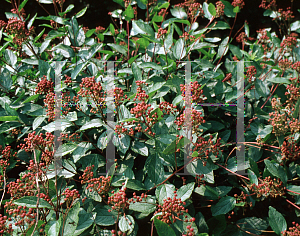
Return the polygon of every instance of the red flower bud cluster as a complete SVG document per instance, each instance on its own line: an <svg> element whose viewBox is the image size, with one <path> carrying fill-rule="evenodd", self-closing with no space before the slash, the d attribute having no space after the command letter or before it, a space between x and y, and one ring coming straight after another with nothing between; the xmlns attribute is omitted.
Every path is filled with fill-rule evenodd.
<svg viewBox="0 0 300 236"><path fill-rule="evenodd" d="M197 175L195 176L196 184L196 186L197 184L199 188L201 183L202 183L202 179L204 178L204 174L200 174L202 175Z"/></svg>
<svg viewBox="0 0 300 236"><path fill-rule="evenodd" d="M41 79L39 83L38 82L37 87L35 93L38 94L47 94L51 92L54 92L54 84L51 80L50 78L50 82L45 75L41 78Z"/></svg>
<svg viewBox="0 0 300 236"><path fill-rule="evenodd" d="M7 233L11 235L12 235L13 230L12 228L12 224L10 223L7 227L7 223L8 217L6 216L2 216L2 214L0 214L0 234L3 235L5 234L3 233Z"/></svg>
<svg viewBox="0 0 300 236"><path fill-rule="evenodd" d="M15 222L16 220L16 222L14 225L19 227L23 229L27 229L27 230L31 227L36 223L36 214L37 214L33 208L29 208L29 209L25 206L19 206L14 209L9 210L8 212L9 216L8 220L12 220L13 217ZM13 231L12 229L11 231ZM26 226L28 227L25 227Z"/></svg>
<svg viewBox="0 0 300 236"><path fill-rule="evenodd" d="M7 166L11 165L10 164L9 162L12 157L16 157L17 153L16 151L12 156L11 150L11 146L6 146L3 150L1 145L0 144L0 152L2 156L5 160L1 159L0 161L0 165L4 172L6 170Z"/></svg>
<svg viewBox="0 0 300 236"><path fill-rule="evenodd" d="M218 18L223 15L224 15L224 12L225 6L221 1L217 1L219 2L216 2L216 16L214 17Z"/></svg>
<svg viewBox="0 0 300 236"><path fill-rule="evenodd" d="M283 236L296 236L300 235L300 225L297 223L296 222L292 222L293 226L294 227L289 227L289 229L282 232L281 231L282 235Z"/></svg>
<svg viewBox="0 0 300 236"><path fill-rule="evenodd" d="M108 197L108 202L107 200L108 205L113 205L111 206L112 210L115 210L120 211L122 208L123 210L124 211L129 208L129 202L125 192L126 190L126 188L122 189L121 189L117 192L112 191L111 193L113 194L112 196ZM110 212L111 210L109 209L108 211Z"/></svg>
<svg viewBox="0 0 300 236"><path fill-rule="evenodd" d="M95 76L91 77L82 78L82 82L80 84L81 90L77 93L83 97L87 97L90 101L90 99L93 100L94 104L97 104L96 109L97 111L95 111L92 107L90 112L96 114L100 107L100 109L104 109L104 106L106 106L106 105L102 106L102 104L105 104L106 97L106 93L103 89L101 82L96 82L94 77ZM79 109L79 106L76 107ZM101 104L100 106L98 105Z"/></svg>
<svg viewBox="0 0 300 236"><path fill-rule="evenodd" d="M289 69L293 63L289 59L285 58L287 59L281 59L278 63L279 68L283 70Z"/></svg>
<svg viewBox="0 0 300 236"><path fill-rule="evenodd" d="M199 136L196 142L195 144L194 142L195 149L194 147L193 152L196 151L198 152L198 158L200 158L204 157L207 159L209 158L209 154L214 155L217 159L217 154L218 156L221 150L220 148L221 142L220 144L221 138L216 139L216 143L213 142L213 136L211 135L207 141L206 141L204 137ZM206 162L204 162L204 167L206 164Z"/></svg>
<svg viewBox="0 0 300 236"><path fill-rule="evenodd" d="M187 204L180 199L176 198L177 196L177 194L175 190L174 193L175 193L173 198L168 197L167 199L163 199L163 205L158 205L158 209L155 211L154 215L155 215L161 212L162 214L157 216L157 220L158 219L168 224L175 223L177 218L185 212L188 212L188 209L185 209L183 205L185 205Z"/></svg>
<svg viewBox="0 0 300 236"><path fill-rule="evenodd" d="M239 9L242 9L245 5L244 0L233 0L232 5L232 6L237 7L238 5Z"/></svg>
<svg viewBox="0 0 300 236"><path fill-rule="evenodd" d="M185 39L183 40L193 42L195 40L195 36L191 35L187 32L185 32L180 36L178 37Z"/></svg>
<svg viewBox="0 0 300 236"><path fill-rule="evenodd" d="M203 90L201 89L201 85L196 81L191 83L191 97L192 103L203 103L203 101L207 99L203 94ZM180 89L182 93L182 97L185 97L186 86L182 84L179 86L181 87Z"/></svg>
<svg viewBox="0 0 300 236"><path fill-rule="evenodd" d="M273 7L273 9L276 8L276 0L270 0L272 1L268 0L262 0L261 4L258 6L261 8L263 8L267 10L270 9L270 11Z"/></svg>
<svg viewBox="0 0 300 236"><path fill-rule="evenodd" d="M293 139L292 137L287 137L285 141L283 143L281 147L282 156L281 160L291 161L295 161L300 158L300 148L297 144ZM299 130L299 127L298 128Z"/></svg>
<svg viewBox="0 0 300 236"><path fill-rule="evenodd" d="M99 27L96 27L95 32L97 34L101 33L106 30L105 29L105 28L101 26L97 26Z"/></svg>
<svg viewBox="0 0 300 236"><path fill-rule="evenodd" d="M250 66L245 68L247 69L246 73L246 78L248 78L248 82L251 83L253 78L254 78L255 81L255 76L257 72L256 68L254 67L256 66Z"/></svg>
<svg viewBox="0 0 300 236"><path fill-rule="evenodd" d="M158 28L157 38L161 38L164 37L168 30L166 29L164 29L160 27L161 28Z"/></svg>
<svg viewBox="0 0 300 236"><path fill-rule="evenodd" d="M27 28L24 21L17 18L17 17L13 17L9 19L7 24L5 25L4 30L8 35L12 35L13 37L13 42L18 45L21 46L23 42L25 42L30 38L28 37L34 33L34 28L32 25L29 30ZM1 26L3 27L4 25L2 22Z"/></svg>
<svg viewBox="0 0 300 236"><path fill-rule="evenodd" d="M276 198L279 196L283 196L285 193L285 189L286 189L283 185L283 184L280 180L275 178L273 179L269 176L264 179L258 185L254 184L248 186L250 191L251 191L256 194L257 198L263 197L267 197Z"/></svg>
<svg viewBox="0 0 300 236"><path fill-rule="evenodd" d="M94 168L94 165L90 166L88 166L84 171L83 175L78 178L81 179L81 184L89 183L88 184L86 188L86 189L91 192L94 190L95 191L104 198L106 194L107 194L110 188L111 176L106 177L102 176L101 176L98 178L93 178L93 173L92 168Z"/></svg>
<svg viewBox="0 0 300 236"><path fill-rule="evenodd" d="M195 2L195 0L185 0L185 2L183 3L178 4L173 7L177 7L184 8L187 12L188 17L193 21L196 17L201 16L199 17L204 17L204 10L202 9L202 5L199 3Z"/></svg>
<svg viewBox="0 0 300 236"><path fill-rule="evenodd" d="M192 223L195 222L195 218L194 217L189 220L189 221L191 224L186 226L186 232L181 236L194 236L195 234L194 228L192 226ZM187 222L187 219L185 219L185 222ZM185 217L187 217L186 215Z"/></svg>
<svg viewBox="0 0 300 236"><path fill-rule="evenodd" d="M23 149L27 152L33 151L35 149L42 151L42 153L41 160L45 162L46 164L50 163L53 157L54 152L53 149L54 140L55 136L52 134L46 131L46 135L45 139L44 136L41 132L38 136L35 131L32 131L34 132L28 134L28 137L23 140L27 143L21 144L17 146L18 148Z"/></svg>
<svg viewBox="0 0 300 236"><path fill-rule="evenodd" d="M296 62L291 66L292 68L293 69L297 71L299 74L300 72L300 61L299 61L297 62Z"/></svg>
<svg viewBox="0 0 300 236"><path fill-rule="evenodd" d="M65 196L64 200L67 204L68 206L72 206L73 202L78 198L80 198L80 196L79 191L75 189L71 190L68 188L66 188L64 192L63 191L62 195ZM63 204L62 202L61 205Z"/></svg>
<svg viewBox="0 0 300 236"><path fill-rule="evenodd" d="M245 207L250 206L251 208L253 204L251 203L253 202L249 202L248 204L247 200L247 196L249 196L242 191L240 195L236 194L234 194L234 196L236 200L236 204L241 203L245 203L244 206Z"/></svg>
<svg viewBox="0 0 300 236"><path fill-rule="evenodd" d="M292 84L288 84L290 85L287 85L285 94L288 98L287 103L289 108L292 109L293 112L295 108L294 109L295 102L297 102L300 97L300 93L299 90L300 88L299 88Z"/></svg>
<svg viewBox="0 0 300 236"><path fill-rule="evenodd" d="M289 21L295 17L294 15L293 17L293 11L291 11L291 7L288 7L285 12L283 9L278 9L279 16L276 18L280 18L283 21Z"/></svg>
<svg viewBox="0 0 300 236"><path fill-rule="evenodd" d="M282 41L280 45L281 46L280 53L283 49L284 48L293 49L291 48L296 47L297 47L297 39L295 35L292 35L288 36Z"/></svg>

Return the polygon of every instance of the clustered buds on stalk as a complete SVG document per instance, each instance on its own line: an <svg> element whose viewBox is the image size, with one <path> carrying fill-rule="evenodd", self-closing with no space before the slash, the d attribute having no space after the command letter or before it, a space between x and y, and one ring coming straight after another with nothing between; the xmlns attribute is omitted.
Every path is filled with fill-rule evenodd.
<svg viewBox="0 0 300 236"><path fill-rule="evenodd" d="M217 157L220 153L221 149L220 148L221 142L220 144L221 138L218 138L215 144L213 141L213 137L211 134L207 142L204 137L199 136L196 142L195 144L194 142L195 147L192 152L197 151L198 153L198 158L202 158L202 157L206 158L207 161L209 157L209 154L214 155L215 155L216 159ZM206 166L206 163L208 162L201 160L203 161L203 165Z"/></svg>
<svg viewBox="0 0 300 236"><path fill-rule="evenodd" d="M88 183L87 187L86 187L88 191L92 192L93 190L97 192L100 196L105 197L105 196L108 192L110 188L111 175L107 177L101 176L98 178L93 178L93 173L92 168L94 168L94 165L90 166L88 166L84 171L83 175L78 178L81 179L81 184L83 184Z"/></svg>
<svg viewBox="0 0 300 236"><path fill-rule="evenodd" d="M300 157L300 148L294 140L294 138L290 137L288 137L283 143L281 147L282 156L281 160L288 161L295 161L299 159Z"/></svg>
<svg viewBox="0 0 300 236"><path fill-rule="evenodd" d="M71 207L73 203L76 199L80 198L80 196L79 191L75 189L71 190L68 188L66 188L64 192L63 191L62 196L65 196L64 201L65 202L66 202L67 206ZM59 204L63 205L64 203L62 202Z"/></svg>
<svg viewBox="0 0 300 236"><path fill-rule="evenodd" d="M155 211L154 215L155 215L161 212L161 215L158 215L157 218L158 219L168 224L175 223L179 216L184 214L184 212L188 213L188 209L185 209L183 206L187 204L184 202L179 198L177 198L177 193L178 192L174 191L174 197L172 198L168 197L167 199L163 199L163 205L158 205L158 209Z"/></svg>
<svg viewBox="0 0 300 236"><path fill-rule="evenodd" d="M111 206L112 210L120 211L122 208L123 210L124 211L129 208L129 202L125 192L126 190L126 186L124 189L120 189L118 192L112 191L111 192L113 195L109 197L108 198L107 204L109 205L113 205ZM111 210L109 209L108 211L110 212Z"/></svg>
<svg viewBox="0 0 300 236"><path fill-rule="evenodd" d="M17 146L18 148L23 149L27 152L30 152L36 149L42 151L42 153L41 160L45 162L47 164L51 162L53 158L54 152L53 148L54 140L55 136L49 132L46 132L46 136L44 139L44 134L40 133L39 135L36 135L36 131L32 131L34 132L28 134L28 137L23 140L27 143L21 144Z"/></svg>
<svg viewBox="0 0 300 236"><path fill-rule="evenodd" d="M195 222L195 218L194 217L192 218L188 221L192 224L186 226L186 231L183 235L182 233L182 236L194 236L195 234L194 228L192 226L193 222ZM185 223L187 220L188 219L185 219ZM184 217L187 218L187 216Z"/></svg>
<svg viewBox="0 0 300 236"><path fill-rule="evenodd" d="M269 176L262 180L262 182L257 185L255 184L253 184L249 186L249 190L256 194L257 198L263 197L267 197L276 198L279 196L283 196L285 193L286 188L284 187L282 182L278 179L275 178L273 179Z"/></svg>
<svg viewBox="0 0 300 236"><path fill-rule="evenodd" d="M283 236L296 236L300 235L300 225L297 223L296 222L292 222L293 226L294 227L289 227L289 229L282 232L281 231L282 235Z"/></svg>

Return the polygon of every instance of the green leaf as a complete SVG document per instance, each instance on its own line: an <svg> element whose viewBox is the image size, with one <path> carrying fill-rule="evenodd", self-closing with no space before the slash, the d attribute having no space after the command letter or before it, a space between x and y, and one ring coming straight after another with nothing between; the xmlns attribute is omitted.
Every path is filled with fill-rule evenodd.
<svg viewBox="0 0 300 236"><path fill-rule="evenodd" d="M43 122L46 118L46 116L39 116L35 118L32 125L34 131L37 127L39 127L39 125L43 123Z"/></svg>
<svg viewBox="0 0 300 236"><path fill-rule="evenodd" d="M250 35L249 27L246 21L245 21L244 25L245 29L245 32L248 38Z"/></svg>
<svg viewBox="0 0 300 236"><path fill-rule="evenodd" d="M266 159L265 158L264 162L268 171L274 176L278 177L279 179L279 174L277 169L275 165L270 161Z"/></svg>
<svg viewBox="0 0 300 236"><path fill-rule="evenodd" d="M138 202L132 203L129 205L129 209L134 211L141 212L147 214L149 214L155 211L156 207L156 200L155 196L148 195L145 201L144 197L142 201L143 202Z"/></svg>
<svg viewBox="0 0 300 236"><path fill-rule="evenodd" d="M100 127L104 125L103 121L100 119L94 119L90 121L87 121L80 129L80 131L86 130L88 129Z"/></svg>
<svg viewBox="0 0 300 236"><path fill-rule="evenodd" d="M208 228L209 226L210 235L220 235L221 232L225 230L227 224L226 222L225 215L219 215L214 217L213 217L208 220L207 222Z"/></svg>
<svg viewBox="0 0 300 236"><path fill-rule="evenodd" d="M184 9L179 7L174 7L170 9L170 11L173 17L174 16L175 18L182 19L187 19L187 15Z"/></svg>
<svg viewBox="0 0 300 236"><path fill-rule="evenodd" d="M110 43L106 44L116 51L122 54L126 55L127 53L127 48L123 46L116 44Z"/></svg>
<svg viewBox="0 0 300 236"><path fill-rule="evenodd" d="M163 203L163 199L167 199L168 197L173 198L174 196L175 186L171 184L165 184L161 185L157 187L155 192L156 198L157 198L160 205L164 204Z"/></svg>
<svg viewBox="0 0 300 236"><path fill-rule="evenodd" d="M134 18L134 10L130 4L129 4L125 11L124 10L125 18L127 21L128 21Z"/></svg>
<svg viewBox="0 0 300 236"><path fill-rule="evenodd" d="M5 89L8 91L9 91L11 87L13 82L9 71L8 69L4 68L2 72L1 71L0 80L0 87L2 91L3 87Z"/></svg>
<svg viewBox="0 0 300 236"><path fill-rule="evenodd" d="M220 197L219 196L218 192L211 187L207 185L205 186L201 185L200 187L196 187L194 191L199 194L203 196L210 198L208 199L216 200Z"/></svg>
<svg viewBox="0 0 300 236"><path fill-rule="evenodd" d="M215 216L228 213L230 211L235 207L236 201L234 197L227 196L223 198L221 198L221 199L217 204L212 206L211 208L212 214L212 216Z"/></svg>
<svg viewBox="0 0 300 236"><path fill-rule="evenodd" d="M293 195L300 195L300 186L293 185L289 185L286 187L289 191L290 190L294 192L287 191L288 194ZM297 193L292 193L295 192Z"/></svg>
<svg viewBox="0 0 300 236"><path fill-rule="evenodd" d="M75 16L77 18L78 18L84 15L87 9L87 7L85 7L85 8L78 12Z"/></svg>
<svg viewBox="0 0 300 236"><path fill-rule="evenodd" d="M155 217L154 220L154 224L156 228L157 232L159 236L176 236L176 235L173 229L167 224L159 220Z"/></svg>
<svg viewBox="0 0 300 236"><path fill-rule="evenodd" d="M51 4L54 2L51 0L39 0L39 3L47 4Z"/></svg>
<svg viewBox="0 0 300 236"><path fill-rule="evenodd" d="M130 215L126 215L121 217L118 224L119 228L122 232L126 232L127 234L131 234L134 229L135 222L133 217ZM128 223L130 222L131 224Z"/></svg>
<svg viewBox="0 0 300 236"><path fill-rule="evenodd" d="M26 206L28 208L36 208L37 204L37 202L38 198L34 196L27 196L20 198L14 201L13 203L19 206ZM52 207L48 202L41 198L39 200L38 208L45 208L52 209Z"/></svg>
<svg viewBox="0 0 300 236"><path fill-rule="evenodd" d="M290 24L291 31L298 31L296 30L300 29L300 20L293 22Z"/></svg>
<svg viewBox="0 0 300 236"><path fill-rule="evenodd" d="M239 13L240 11L240 10L239 6L236 6L233 10L234 13Z"/></svg>
<svg viewBox="0 0 300 236"><path fill-rule="evenodd" d="M76 56L75 55L74 50L69 46L62 44L60 44L58 45L54 47L53 46L53 50L55 49L57 53L61 53L64 57L68 58Z"/></svg>
<svg viewBox="0 0 300 236"><path fill-rule="evenodd" d="M247 231L253 234L259 235L263 232L262 231L267 229L269 225L268 222L260 218L252 217L246 217L248 218L244 218L237 221L237 225L239 226L241 230L240 232L242 232ZM249 235L248 233L247 235Z"/></svg>
<svg viewBox="0 0 300 236"><path fill-rule="evenodd" d="M228 41L229 37L227 36L228 37L224 38L220 45L218 49L218 56L220 57L225 56L228 51L228 47L229 48L227 44L228 44Z"/></svg>
<svg viewBox="0 0 300 236"><path fill-rule="evenodd" d="M80 160L81 157L85 156L87 151L91 149L94 146L90 143L88 143L82 142L78 144L76 149L73 151L72 156L75 164L78 160Z"/></svg>
<svg viewBox="0 0 300 236"><path fill-rule="evenodd" d="M293 114L293 118L297 119L296 118L298 117L299 113L300 103L300 99L298 99L295 106L295 110Z"/></svg>
<svg viewBox="0 0 300 236"><path fill-rule="evenodd" d="M165 173L163 164L160 158L158 153L155 153L148 157L147 161L145 165L147 168L147 173L149 177L154 184L158 184L162 182L164 179L164 177Z"/></svg>
<svg viewBox="0 0 300 236"><path fill-rule="evenodd" d="M21 4L19 6L18 11L20 12L24 7L28 1L29 0L23 0Z"/></svg>
<svg viewBox="0 0 300 236"><path fill-rule="evenodd" d="M79 219L79 216L78 216L80 209L80 202L78 201L69 211L67 215L66 219L64 223L64 226L63 235L73 235L77 227Z"/></svg>
<svg viewBox="0 0 300 236"><path fill-rule="evenodd" d="M252 170L248 169L249 176L248 174L251 183L254 184L258 185L258 179L256 175Z"/></svg>
<svg viewBox="0 0 300 236"><path fill-rule="evenodd" d="M209 19L210 21L212 19L213 15L210 13L209 8L209 4L206 2L204 2L202 6L203 10L205 14L205 18Z"/></svg>
<svg viewBox="0 0 300 236"><path fill-rule="evenodd" d="M137 20L132 21L132 29L130 35L133 36L137 35L138 34L149 35L150 37L154 37L155 35L155 33L151 26L140 19L139 20L135 21Z"/></svg>
<svg viewBox="0 0 300 236"><path fill-rule="evenodd" d="M132 70L134 77L137 82L137 80L141 81L143 80L142 76L142 72L140 68L139 68L135 62L133 62L132 65Z"/></svg>
<svg viewBox="0 0 300 236"><path fill-rule="evenodd" d="M0 121L10 121L17 120L20 118L17 116L0 116Z"/></svg>
<svg viewBox="0 0 300 236"><path fill-rule="evenodd" d="M191 195L194 189L194 187L195 183L193 183L195 182L191 183L181 186L177 191L177 198L179 198L183 201L187 200Z"/></svg>
<svg viewBox="0 0 300 236"><path fill-rule="evenodd" d="M22 103L23 104L24 104L28 102L32 101L38 98L39 96L39 94L34 94L36 95L33 95L25 99Z"/></svg>
<svg viewBox="0 0 300 236"><path fill-rule="evenodd" d="M48 132L52 132L56 130L57 123L58 124L59 124L58 128L62 131L63 131L68 127L72 126L73 124L70 122L64 119L59 120L55 121L54 121L45 126L42 127L42 129L46 130Z"/></svg>
<svg viewBox="0 0 300 236"><path fill-rule="evenodd" d="M14 67L17 62L17 57L14 52L8 49L6 49L3 54L4 54L4 57L7 63L13 67Z"/></svg>
<svg viewBox="0 0 300 236"><path fill-rule="evenodd" d="M130 136L122 134L120 134L121 136L121 138L117 136L114 136L113 139L113 143L117 149L118 150L124 154L127 152L130 146L130 142L131 142Z"/></svg>
<svg viewBox="0 0 300 236"><path fill-rule="evenodd" d="M112 208L106 205L105 206L97 205L93 211L97 213L95 220L95 222L97 225L104 226L108 226L113 225L118 222L117 221L118 212L110 209ZM108 212L109 208L111 211L112 212Z"/></svg>
<svg viewBox="0 0 300 236"><path fill-rule="evenodd" d="M223 0L221 0L222 2L225 6L224 10L224 14L228 17L234 18L236 14L233 12L234 7L232 6L230 2Z"/></svg>
<svg viewBox="0 0 300 236"><path fill-rule="evenodd" d="M269 223L271 227L277 235L281 235L281 232L285 231L287 228L287 224L285 219L280 212L279 212L274 208L271 206L269 206Z"/></svg>
<svg viewBox="0 0 300 236"><path fill-rule="evenodd" d="M56 150L56 155L60 156L64 156L68 154L73 152L77 147L78 145L74 143L66 143L58 147L57 152Z"/></svg>
<svg viewBox="0 0 300 236"><path fill-rule="evenodd" d="M79 218L78 225L74 233L75 236L80 235L94 223L93 215L91 213L87 213L86 211L81 209L81 211L79 213Z"/></svg>
<svg viewBox="0 0 300 236"><path fill-rule="evenodd" d="M274 78L269 78L266 80L273 83L277 83L282 84L280 83L286 84L290 84L291 82L288 78L282 77L272 77Z"/></svg>
<svg viewBox="0 0 300 236"><path fill-rule="evenodd" d="M211 3L208 5L208 10L211 15L216 16L216 10L215 6Z"/></svg>
<svg viewBox="0 0 300 236"><path fill-rule="evenodd" d="M261 97L265 97L269 96L270 92L269 88L268 87L265 82L264 82L259 79L258 79L256 80L255 81L255 88L258 93Z"/></svg>
<svg viewBox="0 0 300 236"><path fill-rule="evenodd" d="M169 144L165 149L163 152L163 154L171 154L175 152L177 147L177 149L179 149L183 147L187 144L190 143L190 140L185 137L183 137L177 144L176 146L176 143L177 139L176 139Z"/></svg>
<svg viewBox="0 0 300 236"><path fill-rule="evenodd" d="M85 193L88 198L92 199L97 202L102 202L102 198L97 191L96 191L91 188L87 189L89 188L85 188ZM93 191L90 191L91 190Z"/></svg>
<svg viewBox="0 0 300 236"><path fill-rule="evenodd" d="M139 154L144 156L148 156L148 150L147 146L143 143L135 140L132 145L131 148L133 151Z"/></svg>
<svg viewBox="0 0 300 236"><path fill-rule="evenodd" d="M173 54L175 58L179 60L185 57L186 55L186 50L185 45L184 41L185 42L183 38L179 38L181 39L178 39L173 49Z"/></svg>
<svg viewBox="0 0 300 236"><path fill-rule="evenodd" d="M62 220L62 216L60 216L58 220L53 221L49 221L46 225L45 227L45 231L46 231L48 236L58 236L60 231L60 228Z"/></svg>

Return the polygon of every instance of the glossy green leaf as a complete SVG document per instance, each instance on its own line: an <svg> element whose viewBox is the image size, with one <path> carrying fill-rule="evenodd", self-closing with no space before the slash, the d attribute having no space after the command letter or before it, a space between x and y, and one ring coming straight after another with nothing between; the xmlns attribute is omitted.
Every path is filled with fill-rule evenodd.
<svg viewBox="0 0 300 236"><path fill-rule="evenodd" d="M37 208L37 204L38 198L34 196L27 196L14 200L14 204L18 205L19 206L25 206L29 208ZM52 207L48 202L41 198L39 200L38 208L45 208L52 209Z"/></svg>
<svg viewBox="0 0 300 236"><path fill-rule="evenodd" d="M154 224L156 229L159 236L167 236L165 235L172 236L176 236L176 235L173 229L167 224L156 218L154 218Z"/></svg>
<svg viewBox="0 0 300 236"><path fill-rule="evenodd" d="M80 202L76 202L72 207L67 214L67 216L65 220L64 225L63 235L73 235L77 227L79 219L79 216L78 216L80 209Z"/></svg>
<svg viewBox="0 0 300 236"><path fill-rule="evenodd" d="M235 206L236 201L234 197L227 196L225 197L220 199L220 201L215 205L214 205L211 207L212 215L215 216L228 213L228 212L232 210Z"/></svg>
<svg viewBox="0 0 300 236"><path fill-rule="evenodd" d="M271 227L277 235L281 235L281 232L285 231L287 228L287 224L285 219L283 215L274 208L271 206L269 206L269 223Z"/></svg>

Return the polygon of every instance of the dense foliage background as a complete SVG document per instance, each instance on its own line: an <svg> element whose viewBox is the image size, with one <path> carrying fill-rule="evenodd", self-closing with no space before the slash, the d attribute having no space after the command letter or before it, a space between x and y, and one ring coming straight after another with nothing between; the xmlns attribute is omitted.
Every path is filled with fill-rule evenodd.
<svg viewBox="0 0 300 236"><path fill-rule="evenodd" d="M300 96L299 87L300 57L299 40L300 26L298 2L267 0L246 2L242 0L209 2L189 0L176 2L160 0L120 0L97 2L81 1L82 5L61 0L18 1L13 0L4 5L0 23L0 138L1 196L0 235L181 235L299 235L300 190L299 181ZM237 107L232 105L237 104L238 64L242 60L245 66L244 113L245 165L237 167ZM186 80L185 61L191 61L191 82ZM109 142L115 146L115 156L105 159ZM115 61L114 82L107 61ZM56 83L58 76L58 60L61 65L61 84ZM203 106L202 103L229 104L220 106ZM57 154L63 168L57 173ZM114 111L116 117L111 121L108 110ZM188 140L186 133L189 126L193 136ZM189 154L185 148L187 143L192 146Z"/></svg>

